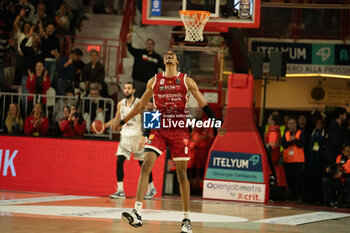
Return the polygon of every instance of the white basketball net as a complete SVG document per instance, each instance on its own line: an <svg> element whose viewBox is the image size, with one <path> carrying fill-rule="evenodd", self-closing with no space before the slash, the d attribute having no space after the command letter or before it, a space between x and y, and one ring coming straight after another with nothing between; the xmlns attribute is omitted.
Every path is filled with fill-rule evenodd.
<svg viewBox="0 0 350 233"><path fill-rule="evenodd" d="M204 27L210 16L210 12L205 11L201 11L196 13L194 13L191 11L180 11L180 15L185 27L186 34L185 37L185 41L194 42L199 41L203 41L203 31Z"/></svg>

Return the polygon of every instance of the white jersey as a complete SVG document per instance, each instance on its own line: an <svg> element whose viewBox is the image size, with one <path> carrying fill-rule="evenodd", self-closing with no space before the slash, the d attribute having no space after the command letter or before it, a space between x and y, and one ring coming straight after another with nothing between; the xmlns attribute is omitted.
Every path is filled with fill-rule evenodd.
<svg viewBox="0 0 350 233"><path fill-rule="evenodd" d="M121 132L120 132L122 136L137 136L142 135L142 122L141 114L139 114L135 116L126 123L123 126ZM123 119L127 116L130 111L136 104L140 99L138 98L136 98L130 106L127 106L127 102L125 97L124 99L121 100L121 110L120 108L121 119Z"/></svg>

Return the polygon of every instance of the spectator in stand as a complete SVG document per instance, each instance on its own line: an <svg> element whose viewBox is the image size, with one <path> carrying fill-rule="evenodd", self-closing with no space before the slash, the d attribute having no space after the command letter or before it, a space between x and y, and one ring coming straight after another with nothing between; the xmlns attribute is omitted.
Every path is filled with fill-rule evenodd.
<svg viewBox="0 0 350 233"><path fill-rule="evenodd" d="M26 10L22 9L19 14L16 18L13 24L14 28L15 34L14 38L17 40L17 53L16 57L15 76L15 84L21 84L22 76L23 78L22 85L23 83L25 87L25 81L27 76L28 75L24 76L26 74L24 60L24 55L21 49L21 42L27 37L31 30L32 24L29 22L24 22L22 26L22 28L19 23L25 15L25 11ZM23 46L27 46L31 48L33 39L32 34L28 39L26 44ZM21 88L23 93L27 93L27 91L25 88Z"/></svg>
<svg viewBox="0 0 350 233"><path fill-rule="evenodd" d="M154 47L155 43L152 39L146 39L146 49L137 49L133 47L131 43L132 35L133 34L129 33L126 40L128 50L133 57L134 57L134 61L132 74L133 82L136 88L135 96L140 99L146 89L146 85L149 79L159 72L158 69L160 68L164 70L163 58L158 54L154 51Z"/></svg>
<svg viewBox="0 0 350 233"><path fill-rule="evenodd" d="M305 137L303 131L297 128L297 122L295 118L290 118L288 121L288 128L282 138L283 153L284 167L288 186L292 199L298 202L301 202L301 199L303 187L303 169L305 161L304 151L305 141Z"/></svg>
<svg viewBox="0 0 350 233"><path fill-rule="evenodd" d="M325 161L327 165L334 164L337 154L338 156L341 152L341 146L348 141L349 141L346 130L344 126L345 121L347 117L347 113L345 108L340 107L336 107L333 113L334 120L330 123L328 130L328 135L326 148L325 155Z"/></svg>
<svg viewBox="0 0 350 233"><path fill-rule="evenodd" d="M5 66L5 55L7 51L11 48L11 45L14 46L14 42L13 39L7 40L2 33L2 29L0 27L0 88L5 88L5 74L4 70Z"/></svg>
<svg viewBox="0 0 350 233"><path fill-rule="evenodd" d="M73 50L76 56L75 69L74 87L77 88L78 88L80 83L82 80L82 72L85 65L85 64L81 59L81 58L83 55L82 50L78 48L77 48Z"/></svg>
<svg viewBox="0 0 350 233"><path fill-rule="evenodd" d="M5 1L4 0L2 4L3 8L4 9L0 9L0 22L3 22L3 31L7 32L5 33L10 33L13 29L13 22L15 21L16 15L15 9L13 1L9 0Z"/></svg>
<svg viewBox="0 0 350 233"><path fill-rule="evenodd" d="M26 135L41 136L45 136L48 132L49 127L49 123L48 119L43 113L43 109L41 104L40 103L36 103L33 108L32 113L31 115L26 118L25 123L24 132Z"/></svg>
<svg viewBox="0 0 350 233"><path fill-rule="evenodd" d="M64 2L62 2L59 9L56 12L55 21L58 26L57 30L56 30L59 35L67 35L71 34L70 28L72 17L73 19L73 15L68 5Z"/></svg>
<svg viewBox="0 0 350 233"><path fill-rule="evenodd" d="M22 77L21 84L22 88L22 92L27 93L29 92L26 88L27 77L28 77L30 71L32 72L34 71L36 66L36 62L39 61L44 62L43 53L42 54L41 44L41 40L39 36L40 35L34 34L35 26L32 26L29 33L26 36L22 41L20 45L21 50L23 54L24 66L24 74ZM32 45L28 47L28 41L32 36Z"/></svg>
<svg viewBox="0 0 350 233"><path fill-rule="evenodd" d="M63 134L60 128L61 127L61 123L63 120L67 120L70 114L70 107L68 106L63 106L61 109L60 113L56 115L55 128L55 135L58 136L63 136Z"/></svg>
<svg viewBox="0 0 350 233"><path fill-rule="evenodd" d="M23 8L25 11L24 20L27 21L34 23L33 22L35 10L34 6L27 0L19 0L19 2L15 5L16 13L19 14L19 13Z"/></svg>
<svg viewBox="0 0 350 233"><path fill-rule="evenodd" d="M54 109L55 120L58 121L63 118L62 112L64 107L67 106L74 106L76 105L76 101L75 98L71 98L74 96L74 92L73 89L69 88L68 87L65 91L65 96L67 96L67 98L60 98L56 101Z"/></svg>
<svg viewBox="0 0 350 233"><path fill-rule="evenodd" d="M20 113L20 110L17 103L11 103L8 110L7 117L5 121L5 125L4 130L5 128L5 133L8 133L14 135L18 135L22 133L23 133L23 129L24 123Z"/></svg>
<svg viewBox="0 0 350 233"><path fill-rule="evenodd" d="M49 22L46 26L44 31L41 23L40 26L40 34L42 41L42 48L43 54L45 61L45 68L48 72L50 77L50 82L51 86L54 81L54 77L56 70L56 60L59 58L60 54L60 47L58 39L54 33L55 33L55 28L53 23Z"/></svg>
<svg viewBox="0 0 350 233"><path fill-rule="evenodd" d="M85 82L85 86L88 90L89 89L90 83L98 83L102 86L101 95L104 97L109 97L108 92L107 85L104 80L105 76L105 71L104 67L99 61L99 55L97 51L95 50L91 50L90 53L91 62L88 63L84 66L82 74L82 81Z"/></svg>
<svg viewBox="0 0 350 233"><path fill-rule="evenodd" d="M71 21L71 23L70 30L72 35L75 35L75 29L81 30L81 23L85 17L83 7L83 1L81 0L65 0L65 1L67 4L72 13L73 17Z"/></svg>
<svg viewBox="0 0 350 233"><path fill-rule="evenodd" d="M324 170L322 161L325 147L326 143L326 132L325 132L323 119L317 119L315 128L312 132L307 150L308 150L307 156L305 159L305 183L306 183L305 187L306 201L313 203L320 203L322 200L322 187L321 189L322 184L323 170Z"/></svg>
<svg viewBox="0 0 350 233"><path fill-rule="evenodd" d="M110 104L106 104L106 106L104 106L104 101L102 100L98 100L98 98L101 98L100 91L101 87L99 83L91 83L90 88L89 96L87 96L95 99L88 99L84 101L84 118L87 124L87 130L90 131L89 127L91 122L95 120L100 120L103 122L107 121L107 123L110 119Z"/></svg>
<svg viewBox="0 0 350 233"><path fill-rule="evenodd" d="M83 137L85 131L86 125L86 123L82 116L77 112L73 113L70 113L68 117L68 119L65 119L60 122L60 129L63 133L63 136L66 137Z"/></svg>
<svg viewBox="0 0 350 233"><path fill-rule="evenodd" d="M28 71L29 75L27 79L26 86L30 94L39 94L46 95L46 91L50 88L50 79L45 70L43 62L39 61L37 61L35 69L35 73L31 72L30 70ZM42 102L45 106L46 104L46 97L42 97ZM28 101L32 102L34 97L30 96L29 95L28 100Z"/></svg>
<svg viewBox="0 0 350 233"><path fill-rule="evenodd" d="M346 202L350 203L350 143L346 143L342 145L341 154L338 155L335 162L327 167L326 172L326 177L324 177L322 182L323 186L323 191L324 201L326 205L333 207L338 207L338 201Z"/></svg>
<svg viewBox="0 0 350 233"><path fill-rule="evenodd" d="M39 2L36 8L36 13L33 18L33 23L36 24L43 23L41 24L46 24L48 19L48 17L46 13L46 6L43 2Z"/></svg>
<svg viewBox="0 0 350 233"><path fill-rule="evenodd" d="M57 68L58 74L58 78L55 84L56 94L59 95L64 95L66 89L73 89L75 86L74 82L75 76L75 61L77 60L77 56L76 55L75 50L72 50L69 55L69 56L65 57L61 57L58 63L58 70Z"/></svg>

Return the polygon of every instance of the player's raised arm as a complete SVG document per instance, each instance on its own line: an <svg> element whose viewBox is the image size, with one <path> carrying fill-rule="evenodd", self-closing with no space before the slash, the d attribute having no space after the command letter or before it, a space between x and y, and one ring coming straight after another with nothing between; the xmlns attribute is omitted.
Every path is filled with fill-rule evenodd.
<svg viewBox="0 0 350 233"><path fill-rule="evenodd" d="M120 110L121 108L121 101L119 101L117 105L117 111L115 117L105 124L105 126L106 128L111 127L117 123L118 122L120 122L121 118Z"/></svg>
<svg viewBox="0 0 350 233"><path fill-rule="evenodd" d="M119 122L117 122L117 126L120 125L122 125L129 121L132 118L143 111L147 104L149 102L153 95L153 91L152 87L155 81L154 77L148 81L146 90L141 98L139 102L137 102L126 117Z"/></svg>

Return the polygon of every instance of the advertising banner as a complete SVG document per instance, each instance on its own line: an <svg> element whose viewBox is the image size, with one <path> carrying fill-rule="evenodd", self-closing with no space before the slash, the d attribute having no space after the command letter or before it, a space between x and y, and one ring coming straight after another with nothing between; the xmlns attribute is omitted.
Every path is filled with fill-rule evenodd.
<svg viewBox="0 0 350 233"><path fill-rule="evenodd" d="M161 0L152 0L151 5L151 16L160 16L161 14Z"/></svg>
<svg viewBox="0 0 350 233"><path fill-rule="evenodd" d="M5 136L0 136L0 190L7 190L30 191L80 195L91 195L106 196L115 192L116 180L116 158L115 154L117 150L118 142L94 140L64 139ZM140 172L140 166L136 160L125 161L124 172L125 170L124 187L127 196L135 196L136 192L138 179ZM158 196L161 196L164 167L164 156L159 156L153 169L154 183L158 191Z"/></svg>
<svg viewBox="0 0 350 233"><path fill-rule="evenodd" d="M324 41L300 40L297 42L290 40L279 40L263 38L264 39L250 39L250 51L263 52L265 55L264 73L268 71L268 59L270 51L279 51L287 53L287 73L317 73L340 74L348 75L350 72L350 68L348 65L350 62L350 45L339 41L333 43L329 41Z"/></svg>
<svg viewBox="0 0 350 233"><path fill-rule="evenodd" d="M210 157L205 179L210 179L224 180L235 181L244 181L249 182L264 183L263 177L262 160L260 154L239 153L235 152L212 151Z"/></svg>
<svg viewBox="0 0 350 233"><path fill-rule="evenodd" d="M265 188L266 190L265 184L245 183L235 182L229 181L225 181L205 180L203 187L203 197L211 199L219 199L235 201L257 202L262 203L265 201Z"/></svg>

